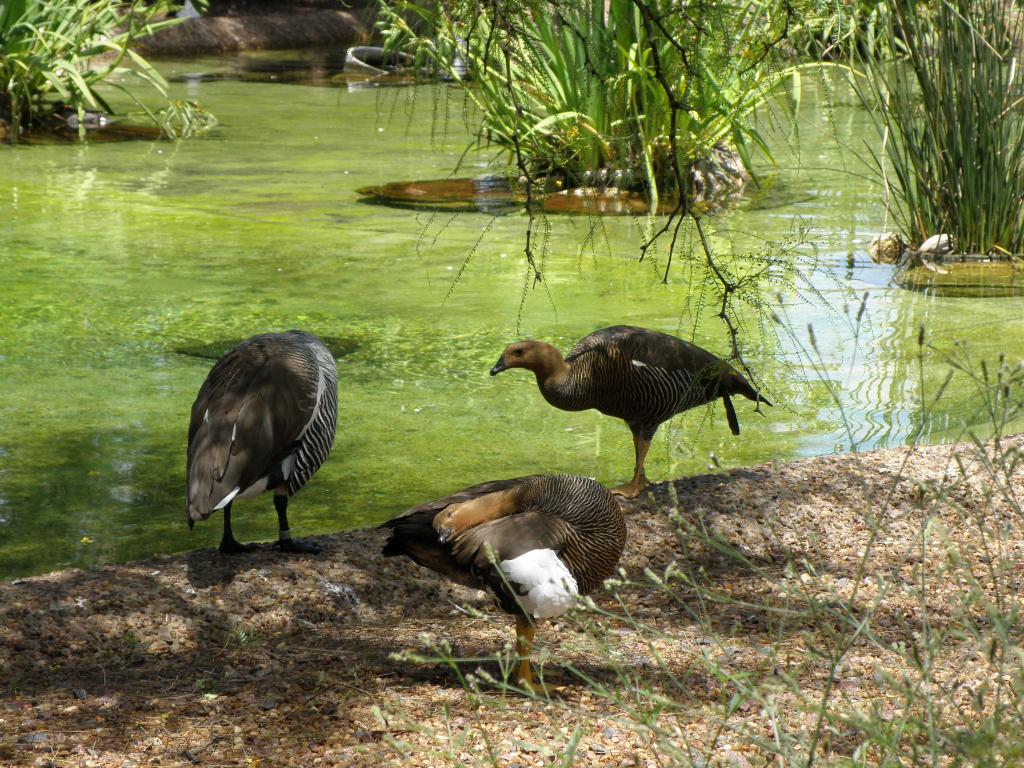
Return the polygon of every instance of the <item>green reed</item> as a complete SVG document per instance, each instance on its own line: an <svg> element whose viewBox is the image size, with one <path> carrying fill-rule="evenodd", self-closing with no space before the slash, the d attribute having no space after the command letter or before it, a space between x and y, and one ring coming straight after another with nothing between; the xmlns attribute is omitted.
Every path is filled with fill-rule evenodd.
<svg viewBox="0 0 1024 768"><path fill-rule="evenodd" d="M875 164L890 201L890 207L905 236L914 244L936 233L952 234L961 253L1018 254L1024 250L1024 122L1021 111L1020 51L1024 48L1024 22L1013 0L942 0L926 13L914 0L885 0L883 36L888 48L906 47L906 62L894 66L870 49L860 58L864 76L856 81L863 102L872 111L883 137L882 149L874 152Z"/></svg>
<svg viewBox="0 0 1024 768"><path fill-rule="evenodd" d="M53 112L55 100L79 114L80 134L84 132L83 114L86 108L111 113L111 108L96 87L102 83L126 92L143 110L148 111L128 89L111 79L115 74L131 72L162 95L166 95L166 83L146 59L129 47L133 41L177 22L175 18L160 20L179 3L163 1L149 3L108 0L0 0L0 122L9 121L11 137L16 140L25 129L41 123Z"/></svg>
<svg viewBox="0 0 1024 768"><path fill-rule="evenodd" d="M723 143L731 144L747 161L751 150L769 156L753 113L796 68L779 68L774 50L790 22L785 3L764 2L671 3L666 0L503 0L493 4L473 0L437 5L402 1L383 5L381 25L389 46L413 52L420 64L428 64L460 84L482 115L476 147L499 147L519 173L529 178L555 176L571 187L600 183L645 190L652 201L686 186L685 169Z"/></svg>

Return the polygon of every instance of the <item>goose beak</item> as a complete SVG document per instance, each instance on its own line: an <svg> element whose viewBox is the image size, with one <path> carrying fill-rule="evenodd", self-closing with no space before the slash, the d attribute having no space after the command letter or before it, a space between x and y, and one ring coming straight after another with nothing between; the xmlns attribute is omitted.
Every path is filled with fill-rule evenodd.
<svg viewBox="0 0 1024 768"><path fill-rule="evenodd" d="M504 355L502 355L494 366L490 369L490 375L493 376L507 369L508 367L504 361Z"/></svg>
<svg viewBox="0 0 1024 768"><path fill-rule="evenodd" d="M438 530L438 539L439 543L444 544L450 539L453 533L453 529L449 527L445 527Z"/></svg>

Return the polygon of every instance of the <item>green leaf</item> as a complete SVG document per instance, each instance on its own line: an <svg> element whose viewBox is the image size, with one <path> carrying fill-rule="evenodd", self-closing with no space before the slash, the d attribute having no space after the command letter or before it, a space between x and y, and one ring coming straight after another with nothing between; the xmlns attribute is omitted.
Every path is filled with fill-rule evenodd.
<svg viewBox="0 0 1024 768"><path fill-rule="evenodd" d="M24 17L28 0L0 0L0 42L2 42L6 32L12 28Z"/></svg>
<svg viewBox="0 0 1024 768"><path fill-rule="evenodd" d="M59 59L53 63L62 69L65 75L76 87L78 96L83 99L94 108L98 106L91 89L89 85L79 72L76 70L75 65L65 59Z"/></svg>

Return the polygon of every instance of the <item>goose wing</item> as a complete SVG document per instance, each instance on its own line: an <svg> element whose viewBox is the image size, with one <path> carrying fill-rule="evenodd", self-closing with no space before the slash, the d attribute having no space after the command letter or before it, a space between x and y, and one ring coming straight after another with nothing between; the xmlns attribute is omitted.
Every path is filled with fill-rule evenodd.
<svg viewBox="0 0 1024 768"><path fill-rule="evenodd" d="M207 517L213 511L266 476L288 453L314 415L316 404L316 382L308 387L303 376L297 375L294 363L287 355L273 354L266 344L251 341L233 349L214 366L200 390L192 409L189 433L187 480L187 515L190 522Z"/></svg>
<svg viewBox="0 0 1024 768"><path fill-rule="evenodd" d="M607 354L608 350L615 344L619 338L632 332L644 330L630 326L614 326L596 331L579 340L565 358L567 362L571 362L576 358L589 352L596 352L600 354Z"/></svg>
<svg viewBox="0 0 1024 768"><path fill-rule="evenodd" d="M559 615L574 605L579 585L562 557L571 532L568 522L539 512L531 511L512 515L475 526L456 538L451 545L451 558L477 578L479 584L485 584L497 598L502 610L508 613L524 613L540 618Z"/></svg>
<svg viewBox="0 0 1024 768"><path fill-rule="evenodd" d="M636 366L660 369L671 374L682 372L697 387L705 392L705 401L723 395L740 394L752 400L758 399L770 405L731 364L699 346L674 336L647 329L630 326L614 326L596 332L580 341L571 354L599 348L603 348Z"/></svg>
<svg viewBox="0 0 1024 768"><path fill-rule="evenodd" d="M481 587L481 580L472 570L467 561L460 561L452 555L453 541L442 545L433 526L434 517L450 505L518 486L533 476L492 481L478 484L444 497L420 504L383 523L379 527L392 530L382 552L385 557L407 555L417 563L458 583L474 588Z"/></svg>
<svg viewBox="0 0 1024 768"><path fill-rule="evenodd" d="M596 332L580 342L581 345L589 339L600 338L602 345L614 350L627 359L669 371L683 370L694 373L708 369L716 374L733 369L729 364L701 347L674 336L647 329L629 326L616 326Z"/></svg>
<svg viewBox="0 0 1024 768"><path fill-rule="evenodd" d="M537 511L520 512L472 527L446 543L441 543L433 526L434 517L449 505L520 485L531 477L483 483L442 498L415 507L379 526L392 531L382 553L386 556L407 555L418 564L470 588L488 587L496 594L504 610L517 612L517 599L494 564L512 560L533 550L551 550L557 554L561 553L570 534L569 525L565 521Z"/></svg>
<svg viewBox="0 0 1024 768"><path fill-rule="evenodd" d="M564 549L570 527L566 521L538 512L532 511L512 515L484 523L469 529L452 541L451 552L457 562L481 571L487 569L493 560L497 562L512 560L530 551L548 549L560 554Z"/></svg>
<svg viewBox="0 0 1024 768"><path fill-rule="evenodd" d="M393 527L393 523L402 518L423 513L430 513L431 519L434 515L452 504L469 500L495 492L510 489L538 476L526 476L517 478L484 482L467 488L450 495L412 507L397 517L384 523L381 527Z"/></svg>

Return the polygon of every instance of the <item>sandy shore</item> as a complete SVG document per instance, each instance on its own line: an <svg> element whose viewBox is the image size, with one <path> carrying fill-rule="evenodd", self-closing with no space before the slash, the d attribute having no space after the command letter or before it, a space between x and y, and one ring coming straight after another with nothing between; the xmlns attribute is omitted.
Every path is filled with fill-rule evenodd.
<svg viewBox="0 0 1024 768"><path fill-rule="evenodd" d="M0 764L74 766L197 765L550 765L569 749L577 765L662 765L675 748L706 765L764 765L770 758L752 735L765 730L803 733L813 719L808 710L829 686L843 707L873 701L899 708L876 669L902 664L878 643L913 636L921 610L956 620L956 586L929 588L926 602L902 586L946 562L949 547L921 547L924 521L941 522L946 535L965 552L976 551L977 535L963 515L1008 515L1024 490L1021 476L988 471L980 449L961 444L817 458L662 483L640 500L626 503L630 539L621 564L630 580L619 596L595 595L596 605L613 616L594 627L594 611L543 625L537 634L542 673L555 692L551 699L528 699L485 682L477 694L463 688L463 675L500 678L512 636L511 624L482 593L448 585L406 560L379 557L385 533L373 529L318 538L324 553L315 557L283 555L268 548L228 559L211 550L89 570L69 570L0 585ZM849 644L838 681L815 651L842 642L842 616L870 611L873 639ZM755 696L748 707L735 701L752 674L764 686L777 675L779 716L772 717ZM640 724L643 701L625 693L632 684L663 700L655 728ZM835 732L825 754L849 755L859 736ZM459 663L401 657L448 645ZM648 585L671 564L687 577L670 588ZM1019 454L1024 439L1014 438L986 451L1004 458ZM949 674L972 675L954 661L973 651L967 641L949 657ZM1024 551L1024 537L1013 530L1006 541ZM681 528L669 521L673 509L680 512Z"/></svg>

